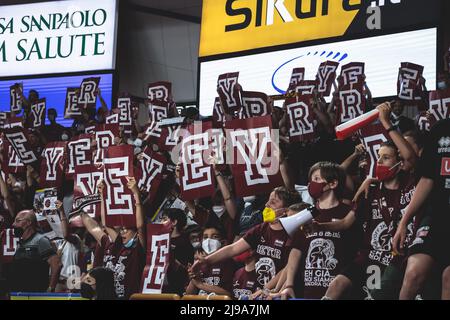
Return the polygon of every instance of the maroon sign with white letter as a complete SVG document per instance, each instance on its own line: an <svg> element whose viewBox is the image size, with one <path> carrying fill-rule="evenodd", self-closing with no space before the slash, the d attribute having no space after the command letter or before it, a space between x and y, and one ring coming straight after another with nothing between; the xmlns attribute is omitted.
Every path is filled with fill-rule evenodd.
<svg viewBox="0 0 450 320"><path fill-rule="evenodd" d="M305 68L294 68L291 75L289 86L287 92L288 93L294 91L300 82L305 80Z"/></svg>
<svg viewBox="0 0 450 320"><path fill-rule="evenodd" d="M87 196L92 195L97 193L97 188L98 184L103 178L103 170L99 170L99 167L90 164L84 165L76 166L74 176L73 209L76 209L75 204L75 200ZM100 203L95 203L97 204L92 204L83 208L83 210L93 218L100 218Z"/></svg>
<svg viewBox="0 0 450 320"><path fill-rule="evenodd" d="M110 115L105 118L105 123L108 124L119 124L119 115L118 113L114 113Z"/></svg>
<svg viewBox="0 0 450 320"><path fill-rule="evenodd" d="M360 131L360 138L362 143L366 149L369 156L367 170L367 177L375 177L375 169L378 158L378 151L380 147L381 143L385 142L390 139L388 134L380 123L373 123L363 127Z"/></svg>
<svg viewBox="0 0 450 320"><path fill-rule="evenodd" d="M450 118L450 87L444 90L431 91L429 95L429 107L430 119L431 125L440 120Z"/></svg>
<svg viewBox="0 0 450 320"><path fill-rule="evenodd" d="M309 94L305 94L297 98L290 98L285 101L285 106L289 121L289 133L290 141L294 142L299 141L297 142L309 141L315 138L315 134L314 129L315 128L314 121L315 117L312 109L310 105L310 100L313 96ZM296 89L298 92L299 88Z"/></svg>
<svg viewBox="0 0 450 320"><path fill-rule="evenodd" d="M19 113L22 109L22 100L20 99L23 92L23 86L21 83L17 83L11 86L10 87L10 108L11 112Z"/></svg>
<svg viewBox="0 0 450 320"><path fill-rule="evenodd" d="M420 99L421 86L419 81L422 76L424 68L423 66L407 62L402 62L399 71L397 86L397 90L398 96L401 99L410 101Z"/></svg>
<svg viewBox="0 0 450 320"><path fill-rule="evenodd" d="M65 113L64 118L69 118L79 116L82 114L78 104L78 94L80 89L78 88L67 88L66 94L65 105Z"/></svg>
<svg viewBox="0 0 450 320"><path fill-rule="evenodd" d="M35 104L31 105L31 111L29 115L29 124L31 128L38 128L42 127L45 123L45 120L46 100L44 97L43 99L39 99Z"/></svg>
<svg viewBox="0 0 450 320"><path fill-rule="evenodd" d="M141 285L142 293L147 294L161 294L169 264L170 250L170 226L167 224L148 224L147 228L146 265L143 271Z"/></svg>
<svg viewBox="0 0 450 320"><path fill-rule="evenodd" d="M131 100L131 98L129 97L119 97L117 103L117 107L119 111L118 114L118 121L121 126L131 126L132 124Z"/></svg>
<svg viewBox="0 0 450 320"><path fill-rule="evenodd" d="M75 169L78 166L91 164L92 160L91 139L91 134L83 134L76 136L69 141L67 145L67 165L66 178L72 179Z"/></svg>
<svg viewBox="0 0 450 320"><path fill-rule="evenodd" d="M149 143L157 143L160 141L162 129L159 122L155 121L152 121L146 126L145 131L145 136L144 140L148 142Z"/></svg>
<svg viewBox="0 0 450 320"><path fill-rule="evenodd" d="M252 117L265 116L271 114L271 107L268 101L268 97L265 93L257 92L243 91L242 94L242 102L243 106L240 112L239 116L240 119L244 119Z"/></svg>
<svg viewBox="0 0 450 320"><path fill-rule="evenodd" d="M143 189L150 194L150 199L154 199L156 193L162 179L162 174L164 167L166 163L166 158L158 153L154 152L147 146L144 151L141 155L142 158L139 160L138 167L140 171L138 183L138 187Z"/></svg>
<svg viewBox="0 0 450 320"><path fill-rule="evenodd" d="M216 96L213 109L212 122L213 120L213 126L217 128L221 128L224 126L225 122L225 115L223 109L221 105L220 98Z"/></svg>
<svg viewBox="0 0 450 320"><path fill-rule="evenodd" d="M59 188L62 183L64 175L65 157L65 153L67 142L51 142L53 143L48 143L43 151L42 156L40 178L40 184L41 188Z"/></svg>
<svg viewBox="0 0 450 320"><path fill-rule="evenodd" d="M122 145L120 146L111 146L105 150L105 156L103 160L104 170L103 176L105 183L105 193L104 197L105 211L105 222L107 226L115 226L136 227L135 206L135 200L132 191L127 188L127 177L134 177L133 166L133 146L129 145Z"/></svg>
<svg viewBox="0 0 450 320"><path fill-rule="evenodd" d="M239 72L233 72L235 73L230 73L219 75L218 80L217 87L217 91L219 95L222 106L225 113L233 115L235 112L240 110L242 106L241 97L241 91L240 86L238 83Z"/></svg>
<svg viewBox="0 0 450 320"><path fill-rule="evenodd" d="M158 82L150 83L147 88L147 99L150 101L159 100L167 102L171 102L173 100L171 90L172 86L171 82L167 82L162 81Z"/></svg>
<svg viewBox="0 0 450 320"><path fill-rule="evenodd" d="M241 197L270 192L273 188L282 185L282 180L279 168L279 154L277 148L278 143L277 138L272 130L272 121L271 116L265 116L263 117L256 117L240 120L242 119L233 120L226 123L227 135L227 139L232 148L232 158L227 154L227 162L231 162L231 168L235 184L236 196Z"/></svg>
<svg viewBox="0 0 450 320"><path fill-rule="evenodd" d="M345 85L341 87L338 93L339 99L337 104L338 114L336 118L337 125L344 123L357 117L365 113L365 99L363 89L364 84L361 82L358 83Z"/></svg>
<svg viewBox="0 0 450 320"><path fill-rule="evenodd" d="M332 61L327 61L320 64L316 78L318 87L317 85L319 95L324 96L329 96L331 91L332 85L336 77L336 73L339 63Z"/></svg>
<svg viewBox="0 0 450 320"><path fill-rule="evenodd" d="M1 238L0 245L1 243L0 261L2 264L6 264L11 262L14 260L14 256L17 249L19 245L19 238L14 236L14 230L12 229L6 229L1 232L2 237Z"/></svg>
<svg viewBox="0 0 450 320"><path fill-rule="evenodd" d="M430 131L431 125L427 112L421 111L416 117L416 125L419 130L424 133L428 131Z"/></svg>
<svg viewBox="0 0 450 320"><path fill-rule="evenodd" d="M11 173L15 174L16 173L21 173L26 171L26 169L24 165L18 156L14 149L8 141L7 139L2 139L2 143L3 161L2 167L3 171L7 174Z"/></svg>
<svg viewBox="0 0 450 320"><path fill-rule="evenodd" d="M214 193L214 176L212 168L209 162L208 156L212 154L210 145L211 137L212 122L206 122L199 125L190 125L187 129L190 135L182 139L181 154L180 172L181 198L186 201L213 195Z"/></svg>
<svg viewBox="0 0 450 320"><path fill-rule="evenodd" d="M99 85L100 79L100 77L92 77L90 78L83 79L83 80L80 86L80 89L78 97L78 103L79 107L85 108L96 108L97 96L97 90Z"/></svg>
<svg viewBox="0 0 450 320"><path fill-rule="evenodd" d="M170 105L168 102L161 100L153 100L153 101L149 103L148 108L149 108L149 112L150 122L152 122L159 121L168 117L169 117L169 111Z"/></svg>
<svg viewBox="0 0 450 320"><path fill-rule="evenodd" d="M340 81L339 86L349 85L351 84L355 84L361 81L364 75L365 69L365 64L361 62L353 62L342 66L341 70L341 74L340 74L342 83Z"/></svg>
<svg viewBox="0 0 450 320"><path fill-rule="evenodd" d="M101 164L104 157L104 153L107 148L114 145L114 139L119 136L119 128L118 124L106 124L102 125L96 125L96 131L94 132L96 144L97 144L96 149L94 156L93 163L97 165Z"/></svg>
<svg viewBox="0 0 450 320"><path fill-rule="evenodd" d="M34 162L38 159L29 142L26 134L24 128L20 127L15 127L6 130L5 135L6 137L18 156L24 164L30 164Z"/></svg>

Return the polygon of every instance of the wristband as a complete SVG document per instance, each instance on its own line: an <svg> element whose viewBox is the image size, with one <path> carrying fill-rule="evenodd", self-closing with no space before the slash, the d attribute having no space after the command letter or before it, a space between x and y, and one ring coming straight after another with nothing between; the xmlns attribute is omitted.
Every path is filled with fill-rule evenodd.
<svg viewBox="0 0 450 320"><path fill-rule="evenodd" d="M387 129L385 130L389 133L391 131L395 131L396 130L395 127L392 126Z"/></svg>

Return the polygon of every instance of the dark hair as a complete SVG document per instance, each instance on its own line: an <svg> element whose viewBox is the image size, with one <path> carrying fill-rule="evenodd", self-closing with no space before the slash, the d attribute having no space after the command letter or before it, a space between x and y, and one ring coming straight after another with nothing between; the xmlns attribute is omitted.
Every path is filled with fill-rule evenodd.
<svg viewBox="0 0 450 320"><path fill-rule="evenodd" d="M287 207L295 203L301 202L302 201L301 197L299 193L295 191L291 191L286 188L282 186L278 187L273 190L279 199L282 200L284 208L285 207Z"/></svg>
<svg viewBox="0 0 450 320"><path fill-rule="evenodd" d="M222 239L226 239L226 234L224 229L220 224L209 221L208 221L205 226L204 225L203 231L207 229L216 229L219 233Z"/></svg>
<svg viewBox="0 0 450 320"><path fill-rule="evenodd" d="M96 280L96 292L97 300L113 300L117 299L114 283L114 272L111 270L104 267L97 267L92 269L87 273Z"/></svg>
<svg viewBox="0 0 450 320"><path fill-rule="evenodd" d="M419 148L420 149L422 149L424 146L424 135L420 132L416 130L410 130L404 133L405 138L406 137L411 137L415 142Z"/></svg>
<svg viewBox="0 0 450 320"><path fill-rule="evenodd" d="M341 197L345 186L346 176L344 170L336 163L331 162L327 161L322 161L315 164L310 168L308 176L310 181L313 173L317 170L319 170L321 176L326 182L330 183L337 180L338 185L334 191L338 197Z"/></svg>
<svg viewBox="0 0 450 320"><path fill-rule="evenodd" d="M57 110L54 108L49 108L47 111L47 113L52 112L50 113L55 113L57 116Z"/></svg>
<svg viewBox="0 0 450 320"><path fill-rule="evenodd" d="M305 209L310 206L308 203L301 202L292 205L288 207L288 210L295 211L295 212L299 212Z"/></svg>
<svg viewBox="0 0 450 320"><path fill-rule="evenodd" d="M398 150L398 149L394 142L390 140L386 140L388 141L383 142L380 144L380 148L383 147L388 147L394 149L397 159L400 160L400 156Z"/></svg>
<svg viewBox="0 0 450 320"><path fill-rule="evenodd" d="M32 92L33 93L35 94L37 98L39 98L39 94L38 91L34 90L35 89L30 89L29 92L29 96Z"/></svg>
<svg viewBox="0 0 450 320"><path fill-rule="evenodd" d="M174 208L165 209L162 215L167 217L171 220L176 220L177 222L176 229L179 231L183 230L186 225L187 221L187 218L185 213L183 210Z"/></svg>

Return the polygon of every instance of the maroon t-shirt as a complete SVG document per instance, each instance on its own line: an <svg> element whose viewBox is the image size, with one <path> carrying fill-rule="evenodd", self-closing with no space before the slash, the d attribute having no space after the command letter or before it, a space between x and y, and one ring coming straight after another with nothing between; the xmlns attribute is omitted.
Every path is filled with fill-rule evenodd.
<svg viewBox="0 0 450 320"><path fill-rule="evenodd" d="M393 258L392 249L392 239L397 227L399 221L405 213L406 208L409 204L414 193L416 184L416 179L413 175L402 172L400 175L400 187L396 190L389 190L385 188L383 183L380 183L370 189L369 194L367 199L363 199L358 206L357 212L357 216L363 219L364 240L362 248L358 254L357 262L369 265L378 265L382 270L391 263ZM407 231L407 241L410 243L414 234L414 220L408 224ZM401 259L393 262L401 263Z"/></svg>
<svg viewBox="0 0 450 320"><path fill-rule="evenodd" d="M349 262L352 257L350 242L347 232L318 231L311 233L302 232L297 233L289 244L293 248L300 250L305 258L304 272L304 298L309 299L319 299L324 296L329 285L340 272L345 265ZM331 222L337 219L341 220L351 211L351 207L341 202L338 206L330 209L319 209L319 215L314 219L318 222L322 223Z"/></svg>
<svg viewBox="0 0 450 320"><path fill-rule="evenodd" d="M232 282L235 269L235 264L232 259L228 259L222 262L208 266L204 269L202 269L202 282L211 285L217 286L231 293L232 291ZM203 290L200 290L198 294L201 295L206 295L210 293Z"/></svg>
<svg viewBox="0 0 450 320"><path fill-rule="evenodd" d="M242 296L249 296L255 292L256 292L258 288L257 284L257 280L255 268L251 271L246 271L244 266L235 272L233 279L233 295L235 299L239 299Z"/></svg>
<svg viewBox="0 0 450 320"><path fill-rule="evenodd" d="M257 261L255 266L256 270L258 286L261 288L266 284L280 271L284 268L287 262L290 250L290 248L286 246L289 236L284 229L280 230L272 230L269 223L263 223L254 227L247 231L243 238L256 253Z"/></svg>
<svg viewBox="0 0 450 320"><path fill-rule="evenodd" d="M137 239L133 247L125 248L122 243L121 237L118 236L115 242L111 242L108 236L104 235L101 240L101 245L104 249L103 266L114 271L114 278L116 293L119 299L127 299L134 293L138 293L143 269L145 265L145 250Z"/></svg>

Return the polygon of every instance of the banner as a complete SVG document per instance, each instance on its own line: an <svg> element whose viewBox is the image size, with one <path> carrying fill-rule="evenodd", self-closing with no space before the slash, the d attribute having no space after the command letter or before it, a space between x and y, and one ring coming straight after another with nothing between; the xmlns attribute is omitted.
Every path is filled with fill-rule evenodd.
<svg viewBox="0 0 450 320"><path fill-rule="evenodd" d="M15 237L14 235L14 231L11 227L11 229L6 229L0 232L1 234L1 251L0 260L2 264L4 264L12 262L14 258L15 253L19 245L19 238Z"/></svg>
<svg viewBox="0 0 450 320"><path fill-rule="evenodd" d="M221 128L224 127L225 123L225 115L223 109L221 105L220 98L218 97L216 97L214 103L212 119L213 122L213 126L217 128Z"/></svg>
<svg viewBox="0 0 450 320"><path fill-rule="evenodd" d="M27 136L25 132L24 128L18 127L8 129L5 133L6 137L18 156L24 164L30 164L38 160L38 159L35 153L32 149Z"/></svg>
<svg viewBox="0 0 450 320"><path fill-rule="evenodd" d="M371 124L364 127L360 130L360 136L361 142L364 146L369 156L367 160L368 164L366 172L368 177L375 177L375 171L376 165L378 158L378 151L380 147L381 143L385 142L389 140L389 134L385 130L381 123L377 122Z"/></svg>
<svg viewBox="0 0 450 320"><path fill-rule="evenodd" d="M413 63L406 62L402 62L399 71L397 86L397 94L400 99L411 101L420 99L420 92L423 90L419 81L423 74L424 67Z"/></svg>
<svg viewBox="0 0 450 320"><path fill-rule="evenodd" d="M3 159L2 168L6 175L7 174L11 173L13 174L26 172L26 168L19 157L18 156L14 149L8 141L7 139L2 139L2 145L3 143L2 149Z"/></svg>
<svg viewBox="0 0 450 320"><path fill-rule="evenodd" d="M103 160L105 188L104 194L105 216L105 225L112 227L117 226L136 227L135 206L135 200L132 191L127 188L127 177L134 177L133 162L133 146L129 145L122 145L120 146L111 146L105 150L105 156Z"/></svg>
<svg viewBox="0 0 450 320"><path fill-rule="evenodd" d="M132 124L132 114L131 105L132 105L130 97L119 97L117 101L117 109L119 110L118 117L118 121L121 126L131 126Z"/></svg>
<svg viewBox="0 0 450 320"><path fill-rule="evenodd" d="M11 86L10 87L10 111L14 113L19 113L22 109L22 102L21 97L23 93L23 84L21 83L17 83Z"/></svg>
<svg viewBox="0 0 450 320"><path fill-rule="evenodd" d="M314 130L315 126L314 122L315 120L315 116L313 111L310 105L310 99L313 97L312 94L304 94L299 97L295 98L289 98L285 100L285 109L288 117L289 123L288 127L289 129L289 133L290 141L295 142L301 142L313 140L316 136ZM303 88L299 85L296 89L297 92Z"/></svg>
<svg viewBox="0 0 450 320"><path fill-rule="evenodd" d="M170 227L166 224L148 224L147 227L146 265L143 271L141 285L142 293L147 294L161 294L169 264L170 252L170 233L171 235Z"/></svg>
<svg viewBox="0 0 450 320"><path fill-rule="evenodd" d="M241 97L241 90L240 86L238 82L239 72L233 72L219 75L217 83L217 90L221 103L224 113L232 115L238 111L242 108Z"/></svg>
<svg viewBox="0 0 450 320"><path fill-rule="evenodd" d="M100 202L86 202L86 197L92 197L87 200L97 199L95 197L98 193L97 187L99 182L103 179L103 171L100 167L90 164L86 165L75 166L74 182L73 201L71 214L77 214L81 209L93 218L100 219Z"/></svg>
<svg viewBox="0 0 450 320"><path fill-rule="evenodd" d="M63 181L65 170L65 165L66 161L65 157L65 153L67 142L51 142L53 143L48 143L42 153L42 158L40 166L40 184L41 188L60 188Z"/></svg>
<svg viewBox="0 0 450 320"><path fill-rule="evenodd" d="M269 115L273 112L270 104L268 100L268 96L265 93L259 92L242 91L242 103L243 107L240 111L239 116L240 119L244 119L252 117L256 117Z"/></svg>
<svg viewBox="0 0 450 320"><path fill-rule="evenodd" d="M336 125L342 124L359 116L365 113L366 105L366 100L364 94L364 82L359 82L357 83L347 84L342 86L339 90L338 94L339 98L337 102L337 110Z"/></svg>
<svg viewBox="0 0 450 320"><path fill-rule="evenodd" d="M104 157L104 153L106 149L115 144L115 138L119 136L119 128L118 124L101 124L96 126L96 131L95 129L94 135L96 143L96 148L93 160L93 164L98 165L102 164L102 161Z"/></svg>
<svg viewBox="0 0 450 320"><path fill-rule="evenodd" d="M211 166L208 157L212 155L212 147L210 143L212 140L211 134L212 122L202 122L201 124L195 123L187 128L190 135L183 138L181 146L180 173L181 198L186 201L213 195L215 191L214 182L214 174Z"/></svg>
<svg viewBox="0 0 450 320"><path fill-rule="evenodd" d="M293 91L295 91L295 89L300 82L305 80L305 68L294 68L292 71L292 72L287 93L289 93Z"/></svg>
<svg viewBox="0 0 450 320"><path fill-rule="evenodd" d="M91 134L82 134L72 138L67 144L67 165L66 178L72 179L75 172L75 168L78 166L87 165L91 164L92 160L91 139Z"/></svg>
<svg viewBox="0 0 450 320"><path fill-rule="evenodd" d="M327 61L321 63L318 70L316 77L318 93L323 97L329 96L334 82L336 78L336 73L339 63L334 61Z"/></svg>
<svg viewBox="0 0 450 320"><path fill-rule="evenodd" d="M430 91L429 96L429 105L430 121L431 127L436 122L440 120L450 118L450 87L445 90Z"/></svg>
<svg viewBox="0 0 450 320"><path fill-rule="evenodd" d="M340 79L339 86L343 86L347 85L356 84L361 81L363 80L365 68L365 63L361 62L352 62L341 67Z"/></svg>
<svg viewBox="0 0 450 320"><path fill-rule="evenodd" d="M227 140L232 149L231 156L227 155L227 163L230 163L235 185L235 193L237 197L242 197L270 192L276 187L282 185L283 181L279 169L278 137L272 129L272 121L271 116L265 116L263 117L256 117L240 120L242 119L233 120L226 123L227 135Z"/></svg>
<svg viewBox="0 0 450 320"><path fill-rule="evenodd" d="M93 77L89 78L84 78L80 86L78 98L78 106L81 108L91 108L95 109L96 108L98 89L99 84L100 80L100 77Z"/></svg>
<svg viewBox="0 0 450 320"><path fill-rule="evenodd" d="M162 155L158 153L154 152L147 146L144 151L140 156L141 157L138 162L139 177L138 184L139 189L144 189L150 195L150 199L154 199L157 191L162 180L162 175L164 167L166 164L166 158Z"/></svg>
<svg viewBox="0 0 450 320"><path fill-rule="evenodd" d="M85 210L86 207L96 207L97 204L101 204L101 198L99 194L90 194L92 195L82 196L74 199L73 204L73 208L71 212L69 214L69 220L76 216L82 212L88 211L89 209ZM95 218L95 213L90 213L91 217ZM99 212L100 209L94 211Z"/></svg>
<svg viewBox="0 0 450 320"><path fill-rule="evenodd" d="M78 96L80 89L81 88L67 88L66 92L65 107L65 111L64 118L70 118L80 116L82 115L80 108L78 104Z"/></svg>
<svg viewBox="0 0 450 320"><path fill-rule="evenodd" d="M151 102L157 100L159 100L167 102L171 102L173 101L172 94L171 89L172 91L172 86L171 82L159 81L161 82L156 82L148 84L147 91L147 99Z"/></svg>
<svg viewBox="0 0 450 320"><path fill-rule="evenodd" d="M45 123L46 109L46 100L44 97L43 99L39 99L35 104L31 105L31 111L29 115L29 122L30 128L34 128L34 129L42 127Z"/></svg>

